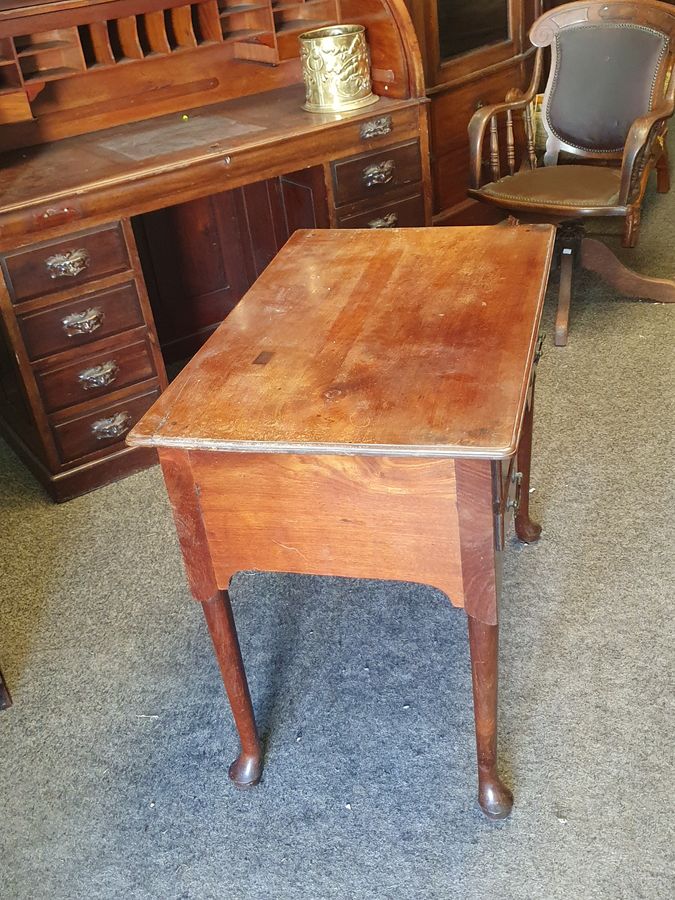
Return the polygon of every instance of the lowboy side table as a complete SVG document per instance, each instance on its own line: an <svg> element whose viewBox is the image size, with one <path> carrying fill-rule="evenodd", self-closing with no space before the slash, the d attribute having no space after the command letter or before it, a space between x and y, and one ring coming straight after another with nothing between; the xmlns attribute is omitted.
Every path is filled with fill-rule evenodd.
<svg viewBox="0 0 675 900"><path fill-rule="evenodd" d="M239 570L256 570L413 581L436 586L467 613L472 668L480 805L490 818L508 815L513 798L497 772L498 593L506 511L514 508L516 533L523 542L537 540L540 530L528 514L533 389L539 324L554 239L551 226L495 227L296 232L229 317L134 428L128 442L158 449L192 594L202 604L241 741L241 751L228 774L242 788L259 782L262 768L261 749L228 594L229 579Z"/></svg>

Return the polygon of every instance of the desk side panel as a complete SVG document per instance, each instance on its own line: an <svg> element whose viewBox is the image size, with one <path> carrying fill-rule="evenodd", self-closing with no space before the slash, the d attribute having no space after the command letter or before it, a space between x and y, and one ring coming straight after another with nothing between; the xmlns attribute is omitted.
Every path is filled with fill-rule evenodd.
<svg viewBox="0 0 675 900"><path fill-rule="evenodd" d="M463 606L463 596L454 461L441 459L279 454L223 453L192 451L189 456L218 587L226 589L234 572L254 570L420 582L441 589L456 606Z"/></svg>

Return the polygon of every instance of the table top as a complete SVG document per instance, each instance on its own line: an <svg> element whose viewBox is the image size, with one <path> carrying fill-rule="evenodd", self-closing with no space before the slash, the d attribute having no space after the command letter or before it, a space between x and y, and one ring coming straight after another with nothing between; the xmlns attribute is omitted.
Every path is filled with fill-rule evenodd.
<svg viewBox="0 0 675 900"><path fill-rule="evenodd" d="M130 445L230 451L398 455L505 459L516 451L529 382L554 240L554 229L547 225L370 230L308 230L296 232L225 321L129 434Z"/></svg>

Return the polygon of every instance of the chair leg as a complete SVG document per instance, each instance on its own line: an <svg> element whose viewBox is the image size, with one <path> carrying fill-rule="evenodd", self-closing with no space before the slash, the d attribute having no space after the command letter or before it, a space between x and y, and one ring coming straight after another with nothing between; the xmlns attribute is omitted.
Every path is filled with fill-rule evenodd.
<svg viewBox="0 0 675 900"><path fill-rule="evenodd" d="M657 183L657 192L662 193L667 193L670 189L670 176L668 150L666 145L664 144L662 152L656 163Z"/></svg>
<svg viewBox="0 0 675 900"><path fill-rule="evenodd" d="M567 345L570 311L574 265L578 241L574 235L569 236L561 228L559 232L560 256L560 271L559 294L554 333L554 345L559 346Z"/></svg>
<svg viewBox="0 0 675 900"><path fill-rule="evenodd" d="M598 240L584 237L581 242L580 264L584 268L598 275L621 294L626 296L666 303L675 303L675 281L641 275L624 266L607 246Z"/></svg>
<svg viewBox="0 0 675 900"><path fill-rule="evenodd" d="M568 336L573 270L573 250L564 248L560 266L560 273L559 294L554 333L554 345L559 346L567 345Z"/></svg>

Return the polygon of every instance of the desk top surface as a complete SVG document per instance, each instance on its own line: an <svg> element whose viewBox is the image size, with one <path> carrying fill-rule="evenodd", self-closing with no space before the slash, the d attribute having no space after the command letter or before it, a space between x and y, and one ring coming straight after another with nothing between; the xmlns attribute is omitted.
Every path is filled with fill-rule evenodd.
<svg viewBox="0 0 675 900"><path fill-rule="evenodd" d="M366 454L505 458L516 452L554 241L553 227L541 226L298 231L290 240L224 322L128 436L129 444L227 451Z"/></svg>

